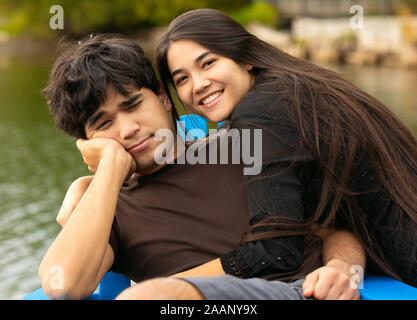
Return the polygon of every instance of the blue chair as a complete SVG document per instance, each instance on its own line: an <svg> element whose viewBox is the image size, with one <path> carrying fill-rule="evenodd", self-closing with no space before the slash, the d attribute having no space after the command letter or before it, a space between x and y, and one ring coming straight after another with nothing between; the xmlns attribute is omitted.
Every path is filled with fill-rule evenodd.
<svg viewBox="0 0 417 320"><path fill-rule="evenodd" d="M89 297L85 300L114 300L117 296L117 295L130 286L131 281L123 275L114 273L110 271L105 274L105 275L101 281L96 292L95 292ZM41 288L23 297L23 300L51 300L45 294Z"/></svg>
<svg viewBox="0 0 417 320"><path fill-rule="evenodd" d="M413 287L389 277L365 274L363 288L359 289L362 300L417 300L417 288ZM116 274L112 272L107 272L98 286L98 290L85 300L112 300L121 292L130 286L130 280L120 274ZM180 117L181 124L177 124L178 131L186 141L200 138L205 136L207 132L207 124L205 119L197 115L185 115ZM49 300L41 288L23 297L24 300Z"/></svg>
<svg viewBox="0 0 417 320"><path fill-rule="evenodd" d="M364 279L363 288L359 289L362 300L417 300L417 288L413 287L389 277L366 274Z"/></svg>
<svg viewBox="0 0 417 320"><path fill-rule="evenodd" d="M191 114L193 115L184 115L179 117L179 122L177 122L177 130L178 134L182 137L185 142L190 141L198 139L206 136L208 131L207 127L207 123L205 119L200 116Z"/></svg>
<svg viewBox="0 0 417 320"><path fill-rule="evenodd" d="M364 280L362 289L359 289L361 297L361 300L417 300L417 288L408 285L389 277L366 274ZM116 274L110 271L104 277L100 283L97 291L85 300L114 300L117 295L130 286L130 280L120 274ZM41 288L23 297L23 300L49 300Z"/></svg>

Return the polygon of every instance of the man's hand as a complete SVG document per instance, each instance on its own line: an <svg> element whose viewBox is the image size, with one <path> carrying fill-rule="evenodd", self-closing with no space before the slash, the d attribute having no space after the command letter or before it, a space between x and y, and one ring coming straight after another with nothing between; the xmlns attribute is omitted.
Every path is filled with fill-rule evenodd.
<svg viewBox="0 0 417 320"><path fill-rule="evenodd" d="M124 180L129 178L134 172L136 168L136 163L133 158L124 148L121 144L116 141L112 139L100 138L89 139L91 140L78 139L76 144L82 155L83 161L87 164L89 171L95 173L101 160L105 157L109 155L118 155L117 159L124 165L122 174Z"/></svg>
<svg viewBox="0 0 417 320"><path fill-rule="evenodd" d="M350 266L344 261L337 259L333 259L325 266L318 269L307 275L306 279L303 284L303 294L306 298L313 297L320 300L359 300L360 296L358 289L351 285L351 279L352 275L349 270Z"/></svg>
<svg viewBox="0 0 417 320"><path fill-rule="evenodd" d="M77 146L81 153L85 162L88 166L89 170L95 173L100 161L104 156L106 152L120 152L125 161L131 161L131 166L127 178L132 174L136 167L136 165L130 154L126 152L122 146L116 141L109 139L95 138L97 139L85 140L81 139L77 140ZM72 183L67 192L57 217L56 219L59 225L63 228L70 217L73 211L78 204L92 180L94 176L87 176L79 178Z"/></svg>

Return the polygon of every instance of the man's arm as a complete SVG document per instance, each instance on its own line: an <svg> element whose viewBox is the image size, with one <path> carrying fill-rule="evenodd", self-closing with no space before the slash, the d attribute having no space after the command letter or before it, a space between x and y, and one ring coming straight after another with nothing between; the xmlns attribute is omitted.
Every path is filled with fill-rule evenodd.
<svg viewBox="0 0 417 320"><path fill-rule="evenodd" d="M69 218L76 207L85 193L94 176L83 176L73 181L68 189L60 209L56 219L57 223L62 227L64 227Z"/></svg>
<svg viewBox="0 0 417 320"><path fill-rule="evenodd" d="M127 156L123 147L104 141L97 141L92 140L85 141L87 148L94 150L93 142L102 144L96 151L101 149L95 175L84 195L61 231L46 253L39 268L39 274L45 294L53 298L67 298L78 299L86 297L92 293L103 276L108 270L113 262L113 252L108 242L118 197L121 187L132 166L132 159ZM86 160L87 155L81 149L86 163L90 165Z"/></svg>

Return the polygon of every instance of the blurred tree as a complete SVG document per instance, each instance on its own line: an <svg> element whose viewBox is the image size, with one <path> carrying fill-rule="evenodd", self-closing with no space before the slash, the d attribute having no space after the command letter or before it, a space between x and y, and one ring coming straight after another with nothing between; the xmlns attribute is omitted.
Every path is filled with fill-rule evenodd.
<svg viewBox="0 0 417 320"><path fill-rule="evenodd" d="M273 27L278 27L278 8L264 1L253 1L252 3L238 10L231 14L232 17L243 25L247 25L251 22L255 21L272 26Z"/></svg>
<svg viewBox="0 0 417 320"><path fill-rule="evenodd" d="M220 10L230 14L250 4L251 0L121 0L115 1L93 0L0 0L0 17L6 20L5 29L12 35L26 33L44 38L66 35L79 35L94 32L122 32L127 33L134 32L139 28L167 25L173 18L186 11L193 9L206 7ZM61 5L64 10L64 30L50 32L49 21L53 15L48 11L52 5Z"/></svg>

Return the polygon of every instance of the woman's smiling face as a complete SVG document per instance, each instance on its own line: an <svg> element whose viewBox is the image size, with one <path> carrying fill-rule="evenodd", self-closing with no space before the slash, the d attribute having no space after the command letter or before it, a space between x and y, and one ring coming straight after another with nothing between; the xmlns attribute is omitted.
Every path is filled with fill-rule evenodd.
<svg viewBox="0 0 417 320"><path fill-rule="evenodd" d="M242 98L249 92L253 85L253 78L250 72L252 66L239 64L230 59L212 52L208 49L193 41L187 40L179 40L170 44L167 56L170 72L179 97L183 104L194 112L214 122L219 122L229 118L231 113Z"/></svg>

